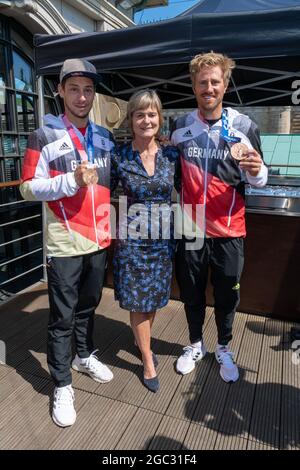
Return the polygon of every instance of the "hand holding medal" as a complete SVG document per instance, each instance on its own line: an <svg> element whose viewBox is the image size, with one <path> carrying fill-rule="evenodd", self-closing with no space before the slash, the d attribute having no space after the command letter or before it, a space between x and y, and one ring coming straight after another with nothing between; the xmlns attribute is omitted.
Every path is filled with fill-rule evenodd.
<svg viewBox="0 0 300 470"><path fill-rule="evenodd" d="M234 159L238 161L240 166L241 170L246 171L253 176L257 176L261 168L262 164L262 160L260 156L257 151L253 149L249 149L244 143L236 143L230 148L231 155Z"/></svg>
<svg viewBox="0 0 300 470"><path fill-rule="evenodd" d="M84 181L86 185L92 185L97 183L98 181L98 175L96 169L97 168L93 165L87 165L89 166L85 167L85 170L83 174L83 181Z"/></svg>
<svg viewBox="0 0 300 470"><path fill-rule="evenodd" d="M262 158L261 157L259 153L254 149L248 149L247 152L247 156L242 159L239 163L239 166L241 170L250 174L251 176L256 177L259 173L263 164Z"/></svg>
<svg viewBox="0 0 300 470"><path fill-rule="evenodd" d="M225 107L222 112L222 128L221 135L224 141L230 145L230 151L231 155L235 160L239 161L239 165L242 170L249 173L252 176L256 177L259 173L263 163L262 159L259 153L254 149L249 149L246 144L242 143L240 137L235 136L233 132L229 132L228 113Z"/></svg>

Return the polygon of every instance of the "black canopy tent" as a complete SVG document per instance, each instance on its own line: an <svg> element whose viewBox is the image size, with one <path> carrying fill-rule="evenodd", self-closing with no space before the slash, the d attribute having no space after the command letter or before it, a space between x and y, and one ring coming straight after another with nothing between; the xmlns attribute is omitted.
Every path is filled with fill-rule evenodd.
<svg viewBox="0 0 300 470"><path fill-rule="evenodd" d="M233 78L225 98L225 103L231 105L293 105L291 95L296 90L292 87L294 80L300 79L300 1L292 0L242 0L227 2L223 0L205 0L186 13L174 19L157 23L101 33L84 33L68 35L36 35L34 39L36 72L38 76L46 76L57 75L64 59L72 57L84 57L94 63L102 78L98 91L126 100L132 93L140 88L151 87L158 91L166 108L187 108L195 105L188 72L188 63L195 54L212 50L225 53L235 59L237 63ZM209 4L211 8L207 13Z"/></svg>
<svg viewBox="0 0 300 470"><path fill-rule="evenodd" d="M226 13L249 11L262 11L293 7L299 6L299 0L230 0L232 1L224 0L200 0L197 4L193 6L189 9L182 13L181 16L186 16L197 13L209 13L216 12Z"/></svg>

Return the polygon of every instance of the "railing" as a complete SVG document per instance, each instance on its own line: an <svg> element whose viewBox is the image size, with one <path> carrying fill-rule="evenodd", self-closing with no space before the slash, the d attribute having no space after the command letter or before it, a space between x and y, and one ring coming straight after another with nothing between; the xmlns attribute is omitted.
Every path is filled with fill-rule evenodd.
<svg viewBox="0 0 300 470"><path fill-rule="evenodd" d="M0 301L16 292L32 284L42 277L43 259L42 205L39 203L25 201L21 199L0 204L1 221L4 220L0 225ZM0 189L5 192L4 188L15 187L19 186L20 181L11 181L13 182L0 183Z"/></svg>
<svg viewBox="0 0 300 470"><path fill-rule="evenodd" d="M277 163L272 164L268 164L268 162L265 163L267 164L269 171L269 175L281 177L296 177L300 178L300 165L294 164L275 164ZM295 174L295 172L294 171L292 175L288 170L290 169L295 169L293 168L297 169Z"/></svg>
<svg viewBox="0 0 300 470"><path fill-rule="evenodd" d="M16 186L20 186L18 185L22 182L19 180L14 180L16 181L5 182L1 182L0 184L0 188L9 187Z"/></svg>

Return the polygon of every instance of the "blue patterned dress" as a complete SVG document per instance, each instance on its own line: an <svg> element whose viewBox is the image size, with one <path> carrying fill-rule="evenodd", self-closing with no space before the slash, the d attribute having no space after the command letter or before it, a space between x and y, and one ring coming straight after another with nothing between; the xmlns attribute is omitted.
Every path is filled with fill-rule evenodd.
<svg viewBox="0 0 300 470"><path fill-rule="evenodd" d="M178 190L179 184L179 152L175 147L167 146L158 150L156 156L155 173L150 177L145 169L138 151L133 151L131 143L120 147L118 154L112 161L112 176L113 186L120 180L126 197L121 196L127 205L126 215L121 217L119 224L113 262L115 297L120 302L120 307L133 312L152 312L167 305L170 295L172 267L172 259L174 244L173 233L172 214L170 210L172 189L174 185Z"/></svg>

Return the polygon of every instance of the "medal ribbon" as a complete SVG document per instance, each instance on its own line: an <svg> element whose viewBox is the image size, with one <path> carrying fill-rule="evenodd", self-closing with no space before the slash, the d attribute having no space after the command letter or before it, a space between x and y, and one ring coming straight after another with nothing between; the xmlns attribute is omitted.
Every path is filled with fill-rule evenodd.
<svg viewBox="0 0 300 470"><path fill-rule="evenodd" d="M93 140L93 136L92 127L90 123L89 124L87 131L87 150L88 160L90 163L94 163L94 151Z"/></svg>
<svg viewBox="0 0 300 470"><path fill-rule="evenodd" d="M222 114L222 126L221 135L224 141L225 140L227 142L235 142L233 143L240 142L242 138L236 137L234 135L232 131L229 135L228 111L227 109L223 109Z"/></svg>
<svg viewBox="0 0 300 470"><path fill-rule="evenodd" d="M89 123L87 130L87 152L82 142L76 133L74 128L69 120L65 114L61 117L70 136L75 148L78 152L80 156L80 161L88 161L92 164L94 160L93 156L94 152L93 140L93 136L91 124Z"/></svg>
<svg viewBox="0 0 300 470"><path fill-rule="evenodd" d="M82 141L79 138L74 128L69 120L65 114L62 117L63 121L72 141L76 151L76 159L79 152L79 163L84 161L88 161L92 163L94 162L93 156L94 150L93 143L92 128L90 122L87 129L87 153ZM98 233L97 228L96 215L95 211L94 188L92 184L91 186L92 210L93 216L93 220L95 233L95 237L97 245L99 246ZM64 210L63 204L60 202L61 207L67 227L69 223ZM88 184L92 182L90 181L88 182L84 181Z"/></svg>

